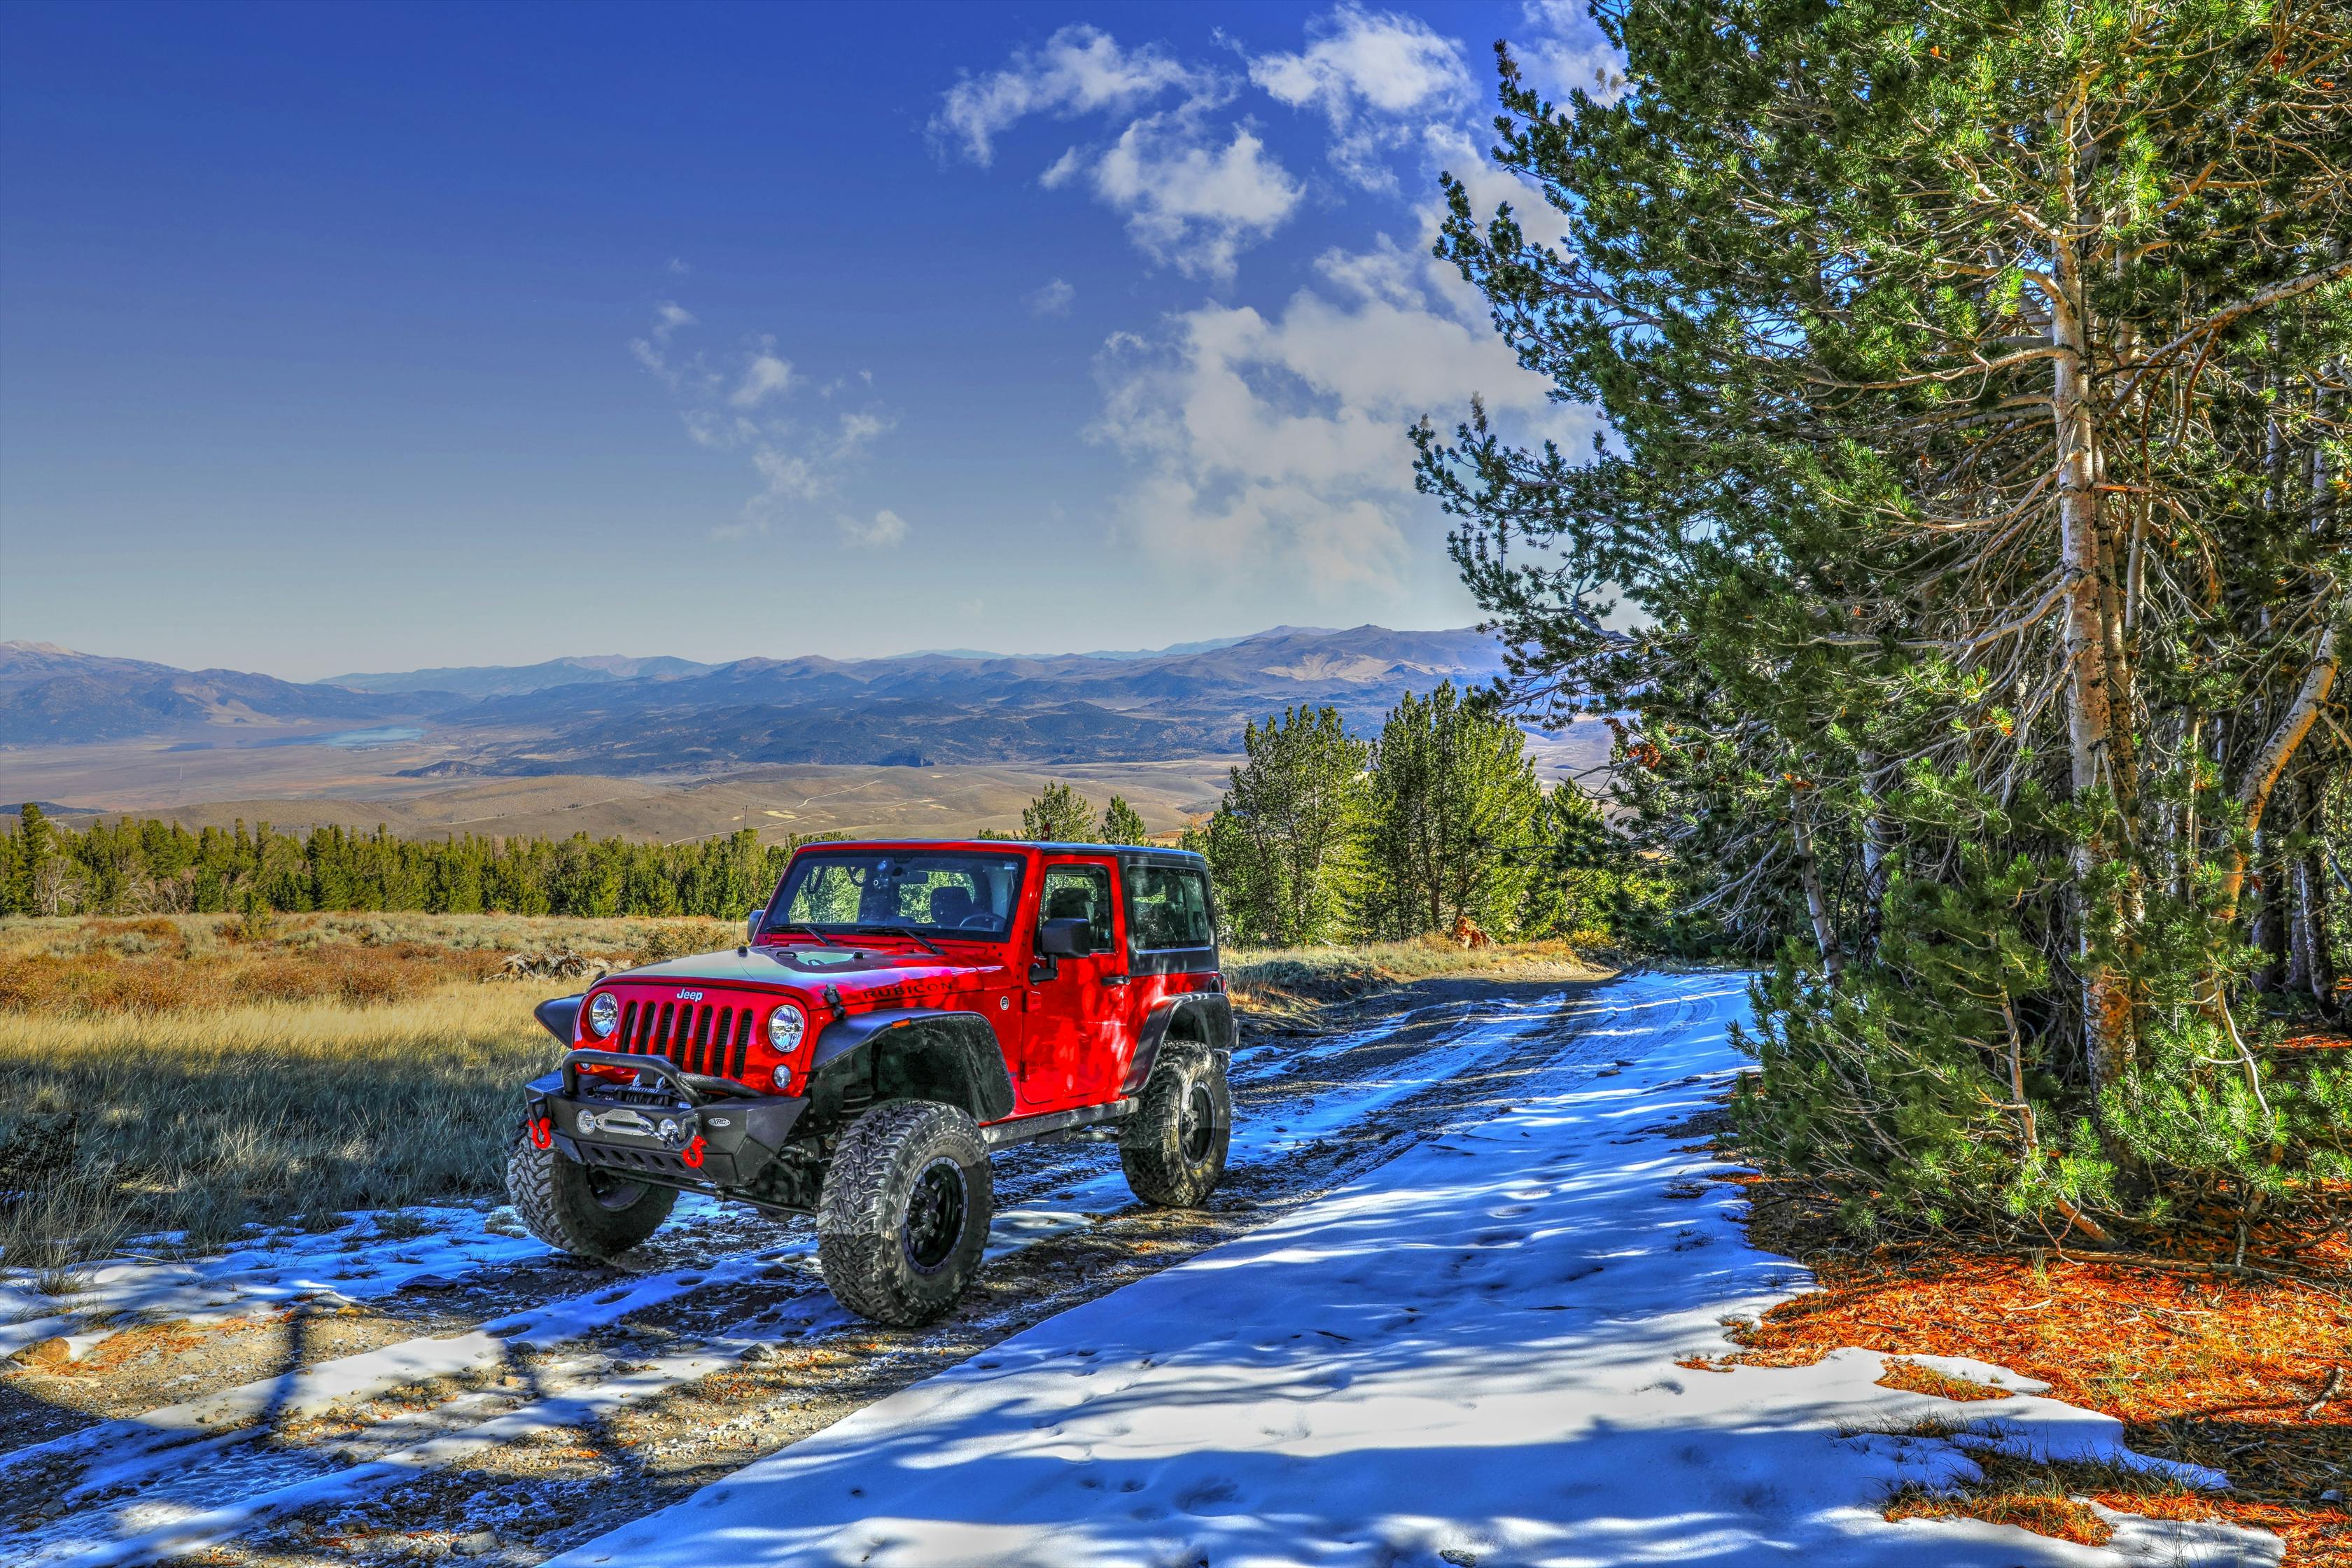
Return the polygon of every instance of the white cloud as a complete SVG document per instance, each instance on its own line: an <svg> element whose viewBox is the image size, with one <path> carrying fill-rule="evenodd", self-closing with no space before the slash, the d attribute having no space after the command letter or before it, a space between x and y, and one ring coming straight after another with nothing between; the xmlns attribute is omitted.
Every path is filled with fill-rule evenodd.
<svg viewBox="0 0 2352 1568"><path fill-rule="evenodd" d="M1571 89L1580 89L1603 105L1613 103L1625 93L1624 58L1593 23L1581 0L1524 0L1523 13L1534 34L1514 46L1532 84L1554 101L1564 101Z"/></svg>
<svg viewBox="0 0 2352 1568"><path fill-rule="evenodd" d="M1057 277L1026 296L1027 307L1032 314L1039 317L1062 316L1069 313L1076 291L1074 286Z"/></svg>
<svg viewBox="0 0 2352 1568"><path fill-rule="evenodd" d="M1247 121L1213 122L1239 89L1233 72L1179 61L1156 44L1127 49L1100 29L1076 25L1059 31L1040 49L1016 51L1004 69L961 80L945 97L930 125L934 137L959 143L966 157L984 165L992 161L995 138L1028 116L1104 117L1110 140L1070 145L1037 176L1040 186L1053 191L1084 179L1100 200L1125 217L1131 239L1151 259L1193 276L1229 279L1240 251L1265 237L1290 216L1304 193ZM1173 91L1181 100L1170 108L1145 112L1150 104Z"/></svg>
<svg viewBox="0 0 2352 1568"><path fill-rule="evenodd" d="M644 367L675 391L679 390L684 372L669 362L668 350L671 339L679 330L699 324L695 317L674 301L662 301L656 304L653 324L645 337L630 340L629 350Z"/></svg>
<svg viewBox="0 0 2352 1568"><path fill-rule="evenodd" d="M907 522L894 511L885 508L877 511L870 522L845 517L840 521L844 540L854 547L872 549L894 548L903 542L908 531Z"/></svg>
<svg viewBox="0 0 2352 1568"><path fill-rule="evenodd" d="M824 412L814 418L793 414L790 405L803 380L768 336L758 338L737 353L715 355L677 340L681 332L700 323L674 300L656 305L653 323L645 335L629 341L630 353L675 396L685 434L695 445L712 451L741 453L759 480L759 489L745 501L742 519L710 531L713 541L732 541L765 534L777 513L835 495L859 458L895 425L895 416L877 404L842 408L833 395L853 385L843 378L823 388ZM860 372L857 388L871 388L871 374Z"/></svg>
<svg viewBox="0 0 2352 1568"><path fill-rule="evenodd" d="M779 500L813 500L825 489L825 483L815 464L808 458L764 442L754 448L751 455L752 465L765 483L765 498Z"/></svg>
<svg viewBox="0 0 2352 1568"><path fill-rule="evenodd" d="M1045 113L1059 117L1127 110L1174 87L1197 88L1201 78L1155 44L1125 50L1108 34L1089 26L1075 25L1059 29L1042 48L1016 50L1006 68L980 77L966 77L948 91L929 127L936 139L961 141L965 156L984 166L992 162L994 138L1029 114Z"/></svg>
<svg viewBox="0 0 2352 1568"><path fill-rule="evenodd" d="M1290 216L1305 192L1247 128L1235 128L1231 142L1219 148L1190 111L1150 116L1131 123L1096 165L1093 183L1100 199L1127 216L1129 236L1144 253L1189 275L1230 279L1240 249L1268 236Z"/></svg>
<svg viewBox="0 0 2352 1568"><path fill-rule="evenodd" d="M761 431L760 425L750 419L710 409L691 407L680 410L680 417L689 437L696 445L715 450L729 450L746 446L756 440Z"/></svg>
<svg viewBox="0 0 2352 1568"><path fill-rule="evenodd" d="M835 458L844 460L857 456L866 447L895 426L896 417L875 410L844 412L839 417L836 436L833 445L833 453Z"/></svg>
<svg viewBox="0 0 2352 1568"><path fill-rule="evenodd" d="M1416 540L1432 528L1429 503L1413 490L1406 427L1424 413L1447 422L1478 395L1497 417L1527 433L1571 439L1592 427L1588 413L1550 404L1548 383L1524 370L1491 331L1481 300L1440 262L1383 238L1368 252L1330 251L1318 264L1322 286L1297 291L1276 313L1212 304L1171 317L1158 342L1118 333L1097 362L1107 402L1093 436L1116 447L1139 470L1116 510L1122 533L1165 569L1211 576L1244 570L1300 583L1328 599L1402 601L1415 590ZM1423 210L1424 237L1438 215Z"/></svg>
<svg viewBox="0 0 2352 1568"><path fill-rule="evenodd" d="M1459 46L1417 19L1391 13L1370 13L1345 4L1312 28L1313 39L1302 53L1265 55L1250 64L1251 79L1276 99L1295 108L1318 110L1326 117L1332 133L1330 161L1350 180L1370 189L1395 189L1396 180L1381 155L1410 142L1416 125L1433 115L1453 115L1473 96L1473 83Z"/></svg>
<svg viewBox="0 0 2352 1568"><path fill-rule="evenodd" d="M752 356L729 402L738 408L754 408L771 397L785 392L791 384L793 374L792 364L764 349Z"/></svg>

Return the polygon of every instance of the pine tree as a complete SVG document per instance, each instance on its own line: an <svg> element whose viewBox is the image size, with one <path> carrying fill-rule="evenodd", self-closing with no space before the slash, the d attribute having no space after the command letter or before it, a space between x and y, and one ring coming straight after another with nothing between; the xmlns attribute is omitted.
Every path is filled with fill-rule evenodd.
<svg viewBox="0 0 2352 1568"><path fill-rule="evenodd" d="M1546 793L1529 831L1533 847L1523 903L1517 921L1518 934L1528 938L1553 937L1606 941L1651 914L1629 844L1608 827L1600 805L1573 783L1562 783Z"/></svg>
<svg viewBox="0 0 2352 1568"><path fill-rule="evenodd" d="M1426 698L1407 694L1391 713L1374 746L1364 812L1365 925L1378 933L1397 938L1449 930L1465 917L1496 937L1514 934L1537 849L1537 820L1543 799L1521 731L1507 719L1461 697L1449 680Z"/></svg>
<svg viewBox="0 0 2352 1568"><path fill-rule="evenodd" d="M1332 941L1345 931L1370 745L1349 735L1336 709L1293 709L1244 731L1244 763L1233 769L1217 817L1231 846L1219 846L1227 863L1221 890L1233 905L1229 917L1248 940L1278 945L1303 945Z"/></svg>
<svg viewBox="0 0 2352 1568"><path fill-rule="evenodd" d="M1100 823L1099 841L1109 845L1139 846L1149 842L1149 831L1139 815L1121 796L1113 794L1103 812Z"/></svg>
<svg viewBox="0 0 2352 1568"><path fill-rule="evenodd" d="M1095 822L1090 803L1067 783L1051 782L1023 813L1023 838L1046 842L1090 842Z"/></svg>
<svg viewBox="0 0 2352 1568"><path fill-rule="evenodd" d="M45 872L55 855L55 831L38 805L27 802L20 806L17 830L8 837L5 881L0 884L0 913L23 914L55 912L39 907Z"/></svg>

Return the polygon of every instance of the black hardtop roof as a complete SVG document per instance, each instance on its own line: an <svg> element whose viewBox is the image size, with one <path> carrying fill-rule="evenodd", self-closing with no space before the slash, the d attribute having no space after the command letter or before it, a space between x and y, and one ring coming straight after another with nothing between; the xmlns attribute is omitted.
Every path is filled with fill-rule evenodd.
<svg viewBox="0 0 2352 1568"><path fill-rule="evenodd" d="M879 848L973 851L983 853L1006 849L1031 849L1051 853L1111 854L1127 858L1162 858L1206 866L1205 858L1197 852L1175 847L1079 842L1003 839L909 839L874 837L806 842L796 848L795 854Z"/></svg>

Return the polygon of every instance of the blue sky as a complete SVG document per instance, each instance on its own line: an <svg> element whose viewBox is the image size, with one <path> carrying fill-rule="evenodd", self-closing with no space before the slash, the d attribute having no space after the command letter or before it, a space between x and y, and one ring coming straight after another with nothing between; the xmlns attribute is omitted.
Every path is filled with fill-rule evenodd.
<svg viewBox="0 0 2352 1568"><path fill-rule="evenodd" d="M1509 37L1542 80L1587 82L1608 61L1587 21L1552 0L1387 9L1261 5L1070 5L487 6L10 5L0 63L0 635L177 664L255 668L289 677L596 652L858 657L946 645L1040 651L1163 644L1291 624L1461 625L1474 616L1443 554L1443 519L1411 490L1403 426L1423 411L1449 423L1476 391L1519 426L1583 442L1591 427L1502 353L1475 298L1427 256L1436 170L1477 171L1492 110L1491 41Z"/></svg>

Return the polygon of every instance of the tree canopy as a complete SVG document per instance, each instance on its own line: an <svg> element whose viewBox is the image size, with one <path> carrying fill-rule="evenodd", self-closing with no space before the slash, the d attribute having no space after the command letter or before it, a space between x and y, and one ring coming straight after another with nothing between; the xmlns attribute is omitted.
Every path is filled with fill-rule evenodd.
<svg viewBox="0 0 2352 1568"><path fill-rule="evenodd" d="M1615 791L1640 838L1675 869L1682 928L1780 963L1759 1018L1768 1103L1756 1131L1780 1160L1836 1186L1856 1224L1955 1215L2106 1236L2122 1224L2203 1226L2291 1248L2336 1222L2329 1184L2352 1173L2352 1084L2268 1047L2256 985L2335 1006L2342 820L2351 750L2336 679L2352 617L2345 355L2352 332L2352 145L2346 5L1635 2L1594 11L1625 59L1622 95L1547 102L1500 50L1496 157L1550 205L1545 225L1475 206L1456 179L1437 250L1485 293L1502 338L1565 399L1597 405L1610 432L1589 455L1514 445L1476 409L1450 435L1417 427L1420 483L1454 517L1454 557L1507 641L1514 697L1534 712L1601 711L1622 723Z"/></svg>

